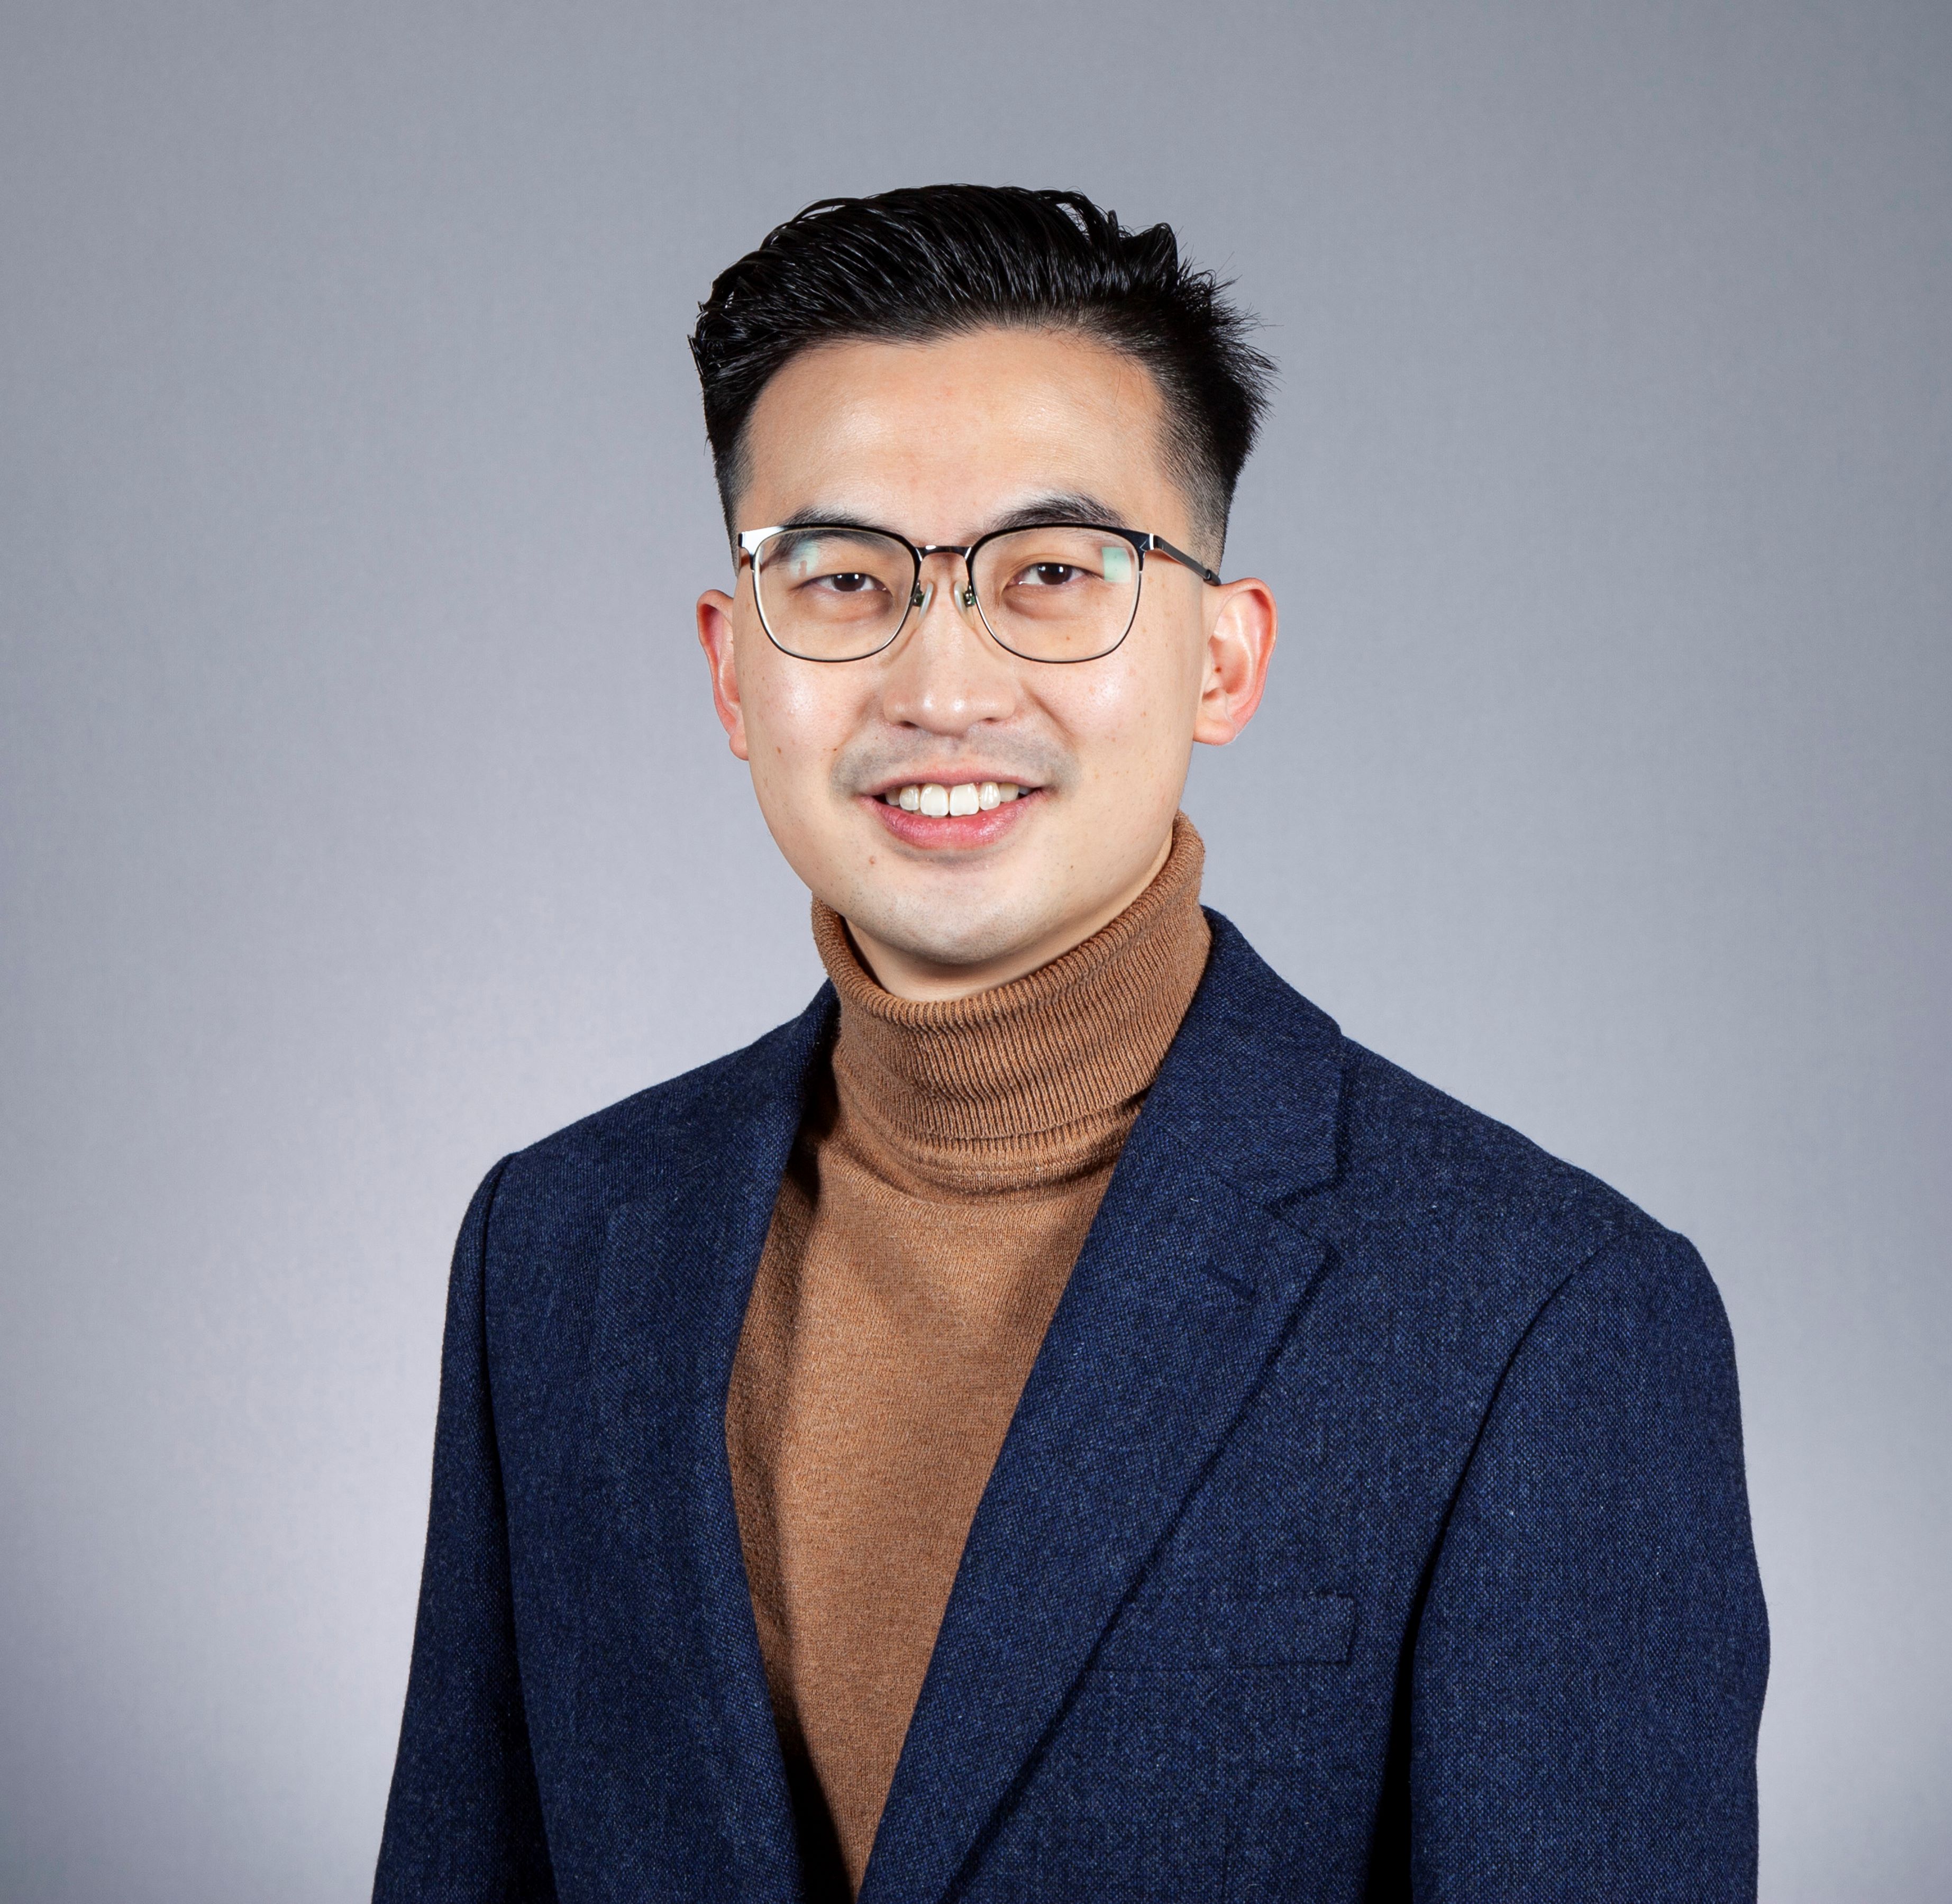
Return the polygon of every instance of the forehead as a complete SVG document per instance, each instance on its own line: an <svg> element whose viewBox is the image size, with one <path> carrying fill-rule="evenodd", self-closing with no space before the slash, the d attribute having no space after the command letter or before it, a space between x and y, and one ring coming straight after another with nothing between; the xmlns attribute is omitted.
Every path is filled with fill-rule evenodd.
<svg viewBox="0 0 1952 1904"><path fill-rule="evenodd" d="M1181 509L1165 468L1162 400L1151 373L1133 359L1086 337L1048 330L993 328L914 344L854 340L814 346L790 359L763 390L747 426L742 516L771 521L807 508L845 509L934 539L956 540L1027 493L1094 495L1137 518ZM1165 521L1142 523L1168 533Z"/></svg>

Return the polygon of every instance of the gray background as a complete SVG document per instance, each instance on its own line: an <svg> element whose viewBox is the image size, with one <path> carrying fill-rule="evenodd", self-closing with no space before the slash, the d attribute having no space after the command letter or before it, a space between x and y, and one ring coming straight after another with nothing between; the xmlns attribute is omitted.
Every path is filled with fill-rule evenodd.
<svg viewBox="0 0 1952 1904"><path fill-rule="evenodd" d="M1275 683L1251 733L1198 766L1188 803L1210 844L1209 896L1353 1035L1605 1176L1700 1243L1725 1292L1741 1357L1756 1532L1776 1637L1763 1751L1766 1897L1864 1901L1952 1896L1952 1647L1947 1647L1948 764L1952 584L1952 14L1942 4L899 7L8 5L0 12L0 1894L9 1900L343 1900L369 1882L411 1638L448 1246L471 1187L501 1151L751 1036L799 1007L817 979L802 907L713 722L689 625L693 594L725 574L683 334L713 273L809 199L949 177L1078 186L1141 221L1164 216L1264 315L1283 392L1240 502L1228 568L1269 577L1286 608Z"/></svg>

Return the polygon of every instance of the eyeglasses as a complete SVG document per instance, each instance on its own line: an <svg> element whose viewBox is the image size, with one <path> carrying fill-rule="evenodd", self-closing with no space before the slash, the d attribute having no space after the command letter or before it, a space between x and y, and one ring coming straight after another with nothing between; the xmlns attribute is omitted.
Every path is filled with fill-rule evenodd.
<svg viewBox="0 0 1952 1904"><path fill-rule="evenodd" d="M892 644L913 612L927 612L935 586L921 579L924 562L942 554L962 558L965 577L952 598L958 609L975 608L989 634L1007 651L1028 660L1069 664L1103 657L1121 644L1135 621L1146 556L1156 553L1219 586L1218 575L1156 535L1100 525L1056 521L996 531L968 545L915 545L890 531L846 525L814 524L750 530L737 534L737 548L753 572L755 600L764 631L783 653L813 662L836 662L867 658Z"/></svg>

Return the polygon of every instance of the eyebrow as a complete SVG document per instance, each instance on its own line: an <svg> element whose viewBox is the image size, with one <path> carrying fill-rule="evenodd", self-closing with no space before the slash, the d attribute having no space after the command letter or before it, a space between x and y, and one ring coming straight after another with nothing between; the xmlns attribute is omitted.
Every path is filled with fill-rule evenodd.
<svg viewBox="0 0 1952 1904"><path fill-rule="evenodd" d="M846 510L815 507L799 509L784 518L776 527L782 531L816 528L847 530L871 534L890 533L884 526L874 524Z"/></svg>
<svg viewBox="0 0 1952 1904"><path fill-rule="evenodd" d="M1126 527L1121 515L1101 499L1083 492L1048 492L1035 496L989 519L978 536L1054 521ZM784 530L825 527L881 533L896 533L887 525L872 522L845 508L818 506L796 509L777 525Z"/></svg>
<svg viewBox="0 0 1952 1904"><path fill-rule="evenodd" d="M1059 492L1043 494L991 520L985 533L1052 521L1071 521L1118 528L1127 527L1121 515L1101 499L1084 493Z"/></svg>

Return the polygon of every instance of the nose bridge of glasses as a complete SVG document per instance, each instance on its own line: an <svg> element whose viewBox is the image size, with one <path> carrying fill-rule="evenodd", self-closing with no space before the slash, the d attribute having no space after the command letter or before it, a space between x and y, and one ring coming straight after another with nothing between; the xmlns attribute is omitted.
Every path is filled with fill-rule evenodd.
<svg viewBox="0 0 1952 1904"><path fill-rule="evenodd" d="M930 677L945 666L959 675L979 653L987 661L1006 659L988 633L963 560L967 551L953 545L916 549L924 572L919 576L895 647L896 655L905 658L902 672L918 666ZM948 626L932 628L939 605L944 611ZM927 572L932 565L940 572L940 581Z"/></svg>
<svg viewBox="0 0 1952 1904"><path fill-rule="evenodd" d="M933 565L936 573L946 584L945 595L952 606L966 616L975 609L977 600L968 559L971 546L945 545L917 545L915 552L920 567L912 606L918 617L926 615L933 601L937 583L929 574Z"/></svg>

